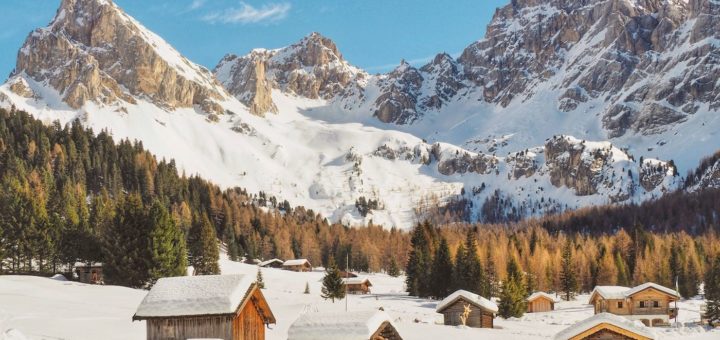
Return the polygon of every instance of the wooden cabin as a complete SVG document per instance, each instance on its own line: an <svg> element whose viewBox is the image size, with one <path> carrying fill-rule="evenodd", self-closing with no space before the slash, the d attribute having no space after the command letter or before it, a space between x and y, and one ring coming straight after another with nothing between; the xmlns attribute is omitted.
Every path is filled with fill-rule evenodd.
<svg viewBox="0 0 720 340"><path fill-rule="evenodd" d="M279 259L275 258L270 260L269 260L258 263L258 266L266 268L282 268L284 263L285 262Z"/></svg>
<svg viewBox="0 0 720 340"><path fill-rule="evenodd" d="M89 264L85 263L75 263L74 270L78 278L79 282L90 284L104 284L103 271L103 267L102 263L93 263Z"/></svg>
<svg viewBox="0 0 720 340"><path fill-rule="evenodd" d="M611 313L616 315L620 315L631 320L638 320L647 326L655 326L668 325L671 319L677 318L677 311L672 303L678 300L680 296L675 290L650 282L632 288L617 286L597 286L593 291L590 298L589 303L593 305L595 314L604 313Z"/></svg>
<svg viewBox="0 0 720 340"><path fill-rule="evenodd" d="M144 299L133 316L133 320L146 320L147 340L219 339L228 340L264 340L266 325L276 323L275 318L265 298L255 282L255 278L247 275L210 275L202 276L160 278Z"/></svg>
<svg viewBox="0 0 720 340"><path fill-rule="evenodd" d="M341 270L340 272L340 276L343 278L357 278L358 276L358 275L352 272L347 271L343 271Z"/></svg>
<svg viewBox="0 0 720 340"><path fill-rule="evenodd" d="M600 313L580 322L576 323L560 332L553 338L556 340L652 340L657 337L650 329L644 326L635 324L634 322L623 317L608 313Z"/></svg>
<svg viewBox="0 0 720 340"><path fill-rule="evenodd" d="M285 261L282 265L283 269L292 271L301 272L307 272L312 271L312 267L310 263L307 259L292 259L294 260L289 260Z"/></svg>
<svg viewBox="0 0 720 340"><path fill-rule="evenodd" d="M463 324L461 319L468 308L469 312L465 325L469 327L480 328L493 328L493 324L494 318L498 311L497 305L491 301L473 293L463 290L458 290L437 304L436 312L444 315L444 324L455 326Z"/></svg>
<svg viewBox="0 0 720 340"><path fill-rule="evenodd" d="M527 303L527 313L546 312L553 311L555 303L558 302L556 298L548 293L542 292L535 292L526 299Z"/></svg>
<svg viewBox="0 0 720 340"><path fill-rule="evenodd" d="M370 282L368 278L360 278L357 277L353 278L344 278L342 282L346 285L347 293L352 294L370 294L370 287L372 287L372 283Z"/></svg>
<svg viewBox="0 0 720 340"><path fill-rule="evenodd" d="M288 340L335 340L339 339L348 340L402 340L401 336L393 325L389 316L386 312L378 310L371 311L308 313L301 316L293 323L288 331Z"/></svg>

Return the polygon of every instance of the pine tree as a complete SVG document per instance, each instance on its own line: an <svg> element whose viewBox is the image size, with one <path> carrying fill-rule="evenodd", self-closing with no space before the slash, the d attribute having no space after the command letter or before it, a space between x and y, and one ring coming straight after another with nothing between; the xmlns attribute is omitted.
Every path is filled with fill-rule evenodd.
<svg viewBox="0 0 720 340"><path fill-rule="evenodd" d="M447 240L443 237L435 254L431 274L431 295L436 298L441 299L447 297L450 293L450 287L448 278L452 277L453 265Z"/></svg>
<svg viewBox="0 0 720 340"><path fill-rule="evenodd" d="M708 320L709 324L713 327L720 325L720 254L708 264L708 269L706 273L704 283L705 283L704 288L706 304L706 309L705 316Z"/></svg>
<svg viewBox="0 0 720 340"><path fill-rule="evenodd" d="M322 282L323 284L321 291L322 292L321 296L325 299L330 299L334 303L336 299L341 299L345 297L345 286L339 270L331 256L329 263L326 269L325 275Z"/></svg>
<svg viewBox="0 0 720 340"><path fill-rule="evenodd" d="M576 272L572 255L572 242L569 238L563 248L562 259L560 278L560 286L566 301L570 301L576 293L578 289L578 283L576 277Z"/></svg>
<svg viewBox="0 0 720 340"><path fill-rule="evenodd" d="M165 207L160 202L156 200L152 205L148 213L147 220L150 230L150 248L151 256L149 265L150 271L150 281L153 285L160 277L183 276L187 274L187 254L184 235L176 226Z"/></svg>
<svg viewBox="0 0 720 340"><path fill-rule="evenodd" d="M489 285L489 291L487 296L488 298L497 296L499 290L497 277L497 273L494 261L490 250L491 248L490 246L487 251L486 260L487 258L487 264L485 269L486 271L486 279Z"/></svg>
<svg viewBox="0 0 720 340"><path fill-rule="evenodd" d="M698 295L698 287L700 283L700 274L695 261L691 257L688 262L688 266L687 273L685 280L680 282L681 295L685 297L690 298L694 297Z"/></svg>
<svg viewBox="0 0 720 340"><path fill-rule="evenodd" d="M396 277L400 276L400 270L397 262L395 258L396 257L392 257L390 262L389 267L387 271L388 275L392 277Z"/></svg>
<svg viewBox="0 0 720 340"><path fill-rule="evenodd" d="M499 310L499 315L504 318L515 317L521 317L525 312L527 307L526 302L526 289L524 283L523 274L518 265L515 259L511 257L507 264L507 274L508 276L503 283L498 306Z"/></svg>
<svg viewBox="0 0 720 340"><path fill-rule="evenodd" d="M192 235L190 248L191 260L194 270L194 275L208 275L219 274L220 270L218 262L219 258L219 251L215 229L210 222L206 214L203 214L201 218L196 220L191 230Z"/></svg>
<svg viewBox="0 0 720 340"><path fill-rule="evenodd" d="M306 282L305 291L304 289L304 294L310 294L310 289L309 284L310 283Z"/></svg>
<svg viewBox="0 0 720 340"><path fill-rule="evenodd" d="M426 222L417 226L413 231L411 242L411 249L408 257L408 261L406 269L406 288L408 293L412 296L426 297L430 295L429 282L430 275L428 268L432 265L431 252L431 241L428 235L432 227Z"/></svg>
<svg viewBox="0 0 720 340"><path fill-rule="evenodd" d="M261 269L259 267L257 272L256 279L256 283L260 289L265 289L265 286Z"/></svg>
<svg viewBox="0 0 720 340"><path fill-rule="evenodd" d="M105 256L104 271L104 279L111 284L137 288L144 287L150 279L149 267L152 256L150 251L147 227L147 222L140 196L136 194L131 194L123 199L119 204L114 220L110 229L104 237L104 252Z"/></svg>

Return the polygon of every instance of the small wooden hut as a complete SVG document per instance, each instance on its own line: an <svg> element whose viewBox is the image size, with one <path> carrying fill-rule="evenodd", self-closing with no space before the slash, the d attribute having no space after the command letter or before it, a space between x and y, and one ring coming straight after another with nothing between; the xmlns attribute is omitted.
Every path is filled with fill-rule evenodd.
<svg viewBox="0 0 720 340"><path fill-rule="evenodd" d="M146 320L147 340L190 339L196 338L234 340L265 340L265 325L275 323L275 318L253 276L243 275L211 275L203 276L160 278L136 310L133 320Z"/></svg>
<svg viewBox="0 0 720 340"><path fill-rule="evenodd" d="M347 293L352 294L370 294L370 287L372 287L372 283L370 282L368 278L356 277L354 278L347 278L343 279L343 283L346 285Z"/></svg>
<svg viewBox="0 0 720 340"><path fill-rule="evenodd" d="M535 292L526 299L527 303L527 313L546 312L554 310L554 306L557 301L555 297L547 293L543 292Z"/></svg>
<svg viewBox="0 0 720 340"><path fill-rule="evenodd" d="M282 268L284 263L285 262L279 259L275 258L270 260L264 261L259 263L258 266L266 268Z"/></svg>
<svg viewBox="0 0 720 340"><path fill-rule="evenodd" d="M83 283L94 284L104 284L103 271L103 267L102 263L93 263L89 264L85 263L75 263L74 269L79 281Z"/></svg>
<svg viewBox="0 0 720 340"><path fill-rule="evenodd" d="M607 340L652 340L657 338L653 331L645 326L639 325L632 321L620 316L609 313L600 313L580 322L576 323L560 332L553 338L556 340L594 340L598 339Z"/></svg>
<svg viewBox="0 0 720 340"><path fill-rule="evenodd" d="M310 263L307 259L292 259L294 260L289 260L285 261L282 265L283 269L292 271L301 272L307 272L312 271L312 267Z"/></svg>
<svg viewBox="0 0 720 340"><path fill-rule="evenodd" d="M462 318L467 316L465 325L469 327L480 328L493 328L493 321L498 309L497 305L491 301L473 293L463 290L459 290L438 303L436 311L444 315L444 324L453 326L462 325Z"/></svg>
<svg viewBox="0 0 720 340"><path fill-rule="evenodd" d="M308 313L301 316L293 323L288 331L288 340L403 340L396 328L392 325L390 316L384 311L375 310L373 311Z"/></svg>

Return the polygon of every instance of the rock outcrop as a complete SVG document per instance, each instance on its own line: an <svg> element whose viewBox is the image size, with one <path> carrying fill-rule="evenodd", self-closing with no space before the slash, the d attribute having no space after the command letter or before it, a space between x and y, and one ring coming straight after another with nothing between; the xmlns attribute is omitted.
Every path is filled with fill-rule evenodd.
<svg viewBox="0 0 720 340"><path fill-rule="evenodd" d="M138 98L145 99L160 107L168 109L197 107L209 113L223 113L222 107L217 103L227 97L226 92L215 80L209 71L187 60L160 38L126 14L110 0L63 0L55 18L48 27L35 30L28 37L18 55L16 67L11 77L28 77L39 83L47 84L59 92L67 105L76 109L91 101L100 104L135 103Z"/></svg>

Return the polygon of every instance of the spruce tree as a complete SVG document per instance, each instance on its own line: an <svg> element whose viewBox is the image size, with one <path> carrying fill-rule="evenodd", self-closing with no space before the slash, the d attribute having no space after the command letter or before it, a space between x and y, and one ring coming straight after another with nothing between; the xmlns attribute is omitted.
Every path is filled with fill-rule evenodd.
<svg viewBox="0 0 720 340"><path fill-rule="evenodd" d="M331 257L322 282L321 296L325 299L330 299L334 303L336 299L341 299L345 297L345 287L340 271L334 261Z"/></svg>
<svg viewBox="0 0 720 340"><path fill-rule="evenodd" d="M568 238L563 248L560 278L560 288L566 301L570 301L575 295L578 289L578 283L576 277L576 272L572 255L572 241Z"/></svg>
<svg viewBox="0 0 720 340"><path fill-rule="evenodd" d="M257 272L256 279L256 283L258 286L258 288L263 289L265 288L265 286L261 269L259 267Z"/></svg>
<svg viewBox="0 0 720 340"><path fill-rule="evenodd" d="M148 282L150 278L149 268L152 255L150 251L146 217L140 195L132 194L121 200L110 229L104 237L104 279L111 284L137 288L144 287Z"/></svg>
<svg viewBox="0 0 720 340"><path fill-rule="evenodd" d="M687 298L691 298L698 295L698 287L700 283L700 274L696 264L693 259L689 259L688 264L687 274L685 280L680 282L681 295Z"/></svg>
<svg viewBox="0 0 720 340"><path fill-rule="evenodd" d="M150 269L150 281L152 285L161 277L184 276L187 272L187 254L184 235L176 225L166 209L157 199L153 203L148 213L147 220L150 230L150 248L151 256L149 265Z"/></svg>
<svg viewBox="0 0 720 340"><path fill-rule="evenodd" d="M305 291L304 289L304 294L310 294L310 291L309 282L306 282Z"/></svg>
<svg viewBox="0 0 720 340"><path fill-rule="evenodd" d="M507 274L508 276L503 283L498 306L499 310L499 315L504 318L515 317L521 317L525 312L527 307L526 302L526 287L525 289L523 274L518 265L515 259L511 257L507 265Z"/></svg>
<svg viewBox="0 0 720 340"><path fill-rule="evenodd" d="M429 234L431 226L427 222L422 224L418 224L413 231L411 241L411 248L406 269L406 288L408 293L412 296L427 297L429 293L430 274L428 269L432 264Z"/></svg>
<svg viewBox="0 0 720 340"><path fill-rule="evenodd" d="M191 260L194 270L194 275L208 275L219 274L220 270L218 262L219 258L219 249L215 229L209 220L206 214L203 214L201 218L195 220L194 224L191 230L191 243L190 248Z"/></svg>
<svg viewBox="0 0 720 340"><path fill-rule="evenodd" d="M400 276L400 270L396 259L394 258L396 257L392 257L390 262L389 267L387 272L389 276L393 277L397 277Z"/></svg>
<svg viewBox="0 0 720 340"><path fill-rule="evenodd" d="M436 298L441 299L447 297L450 293L450 283L448 278L452 277L453 269L453 265L447 240L443 237L435 254L431 274L431 295Z"/></svg>
<svg viewBox="0 0 720 340"><path fill-rule="evenodd" d="M720 254L709 262L704 282L704 289L706 304L706 309L705 316L712 328L720 324Z"/></svg>

